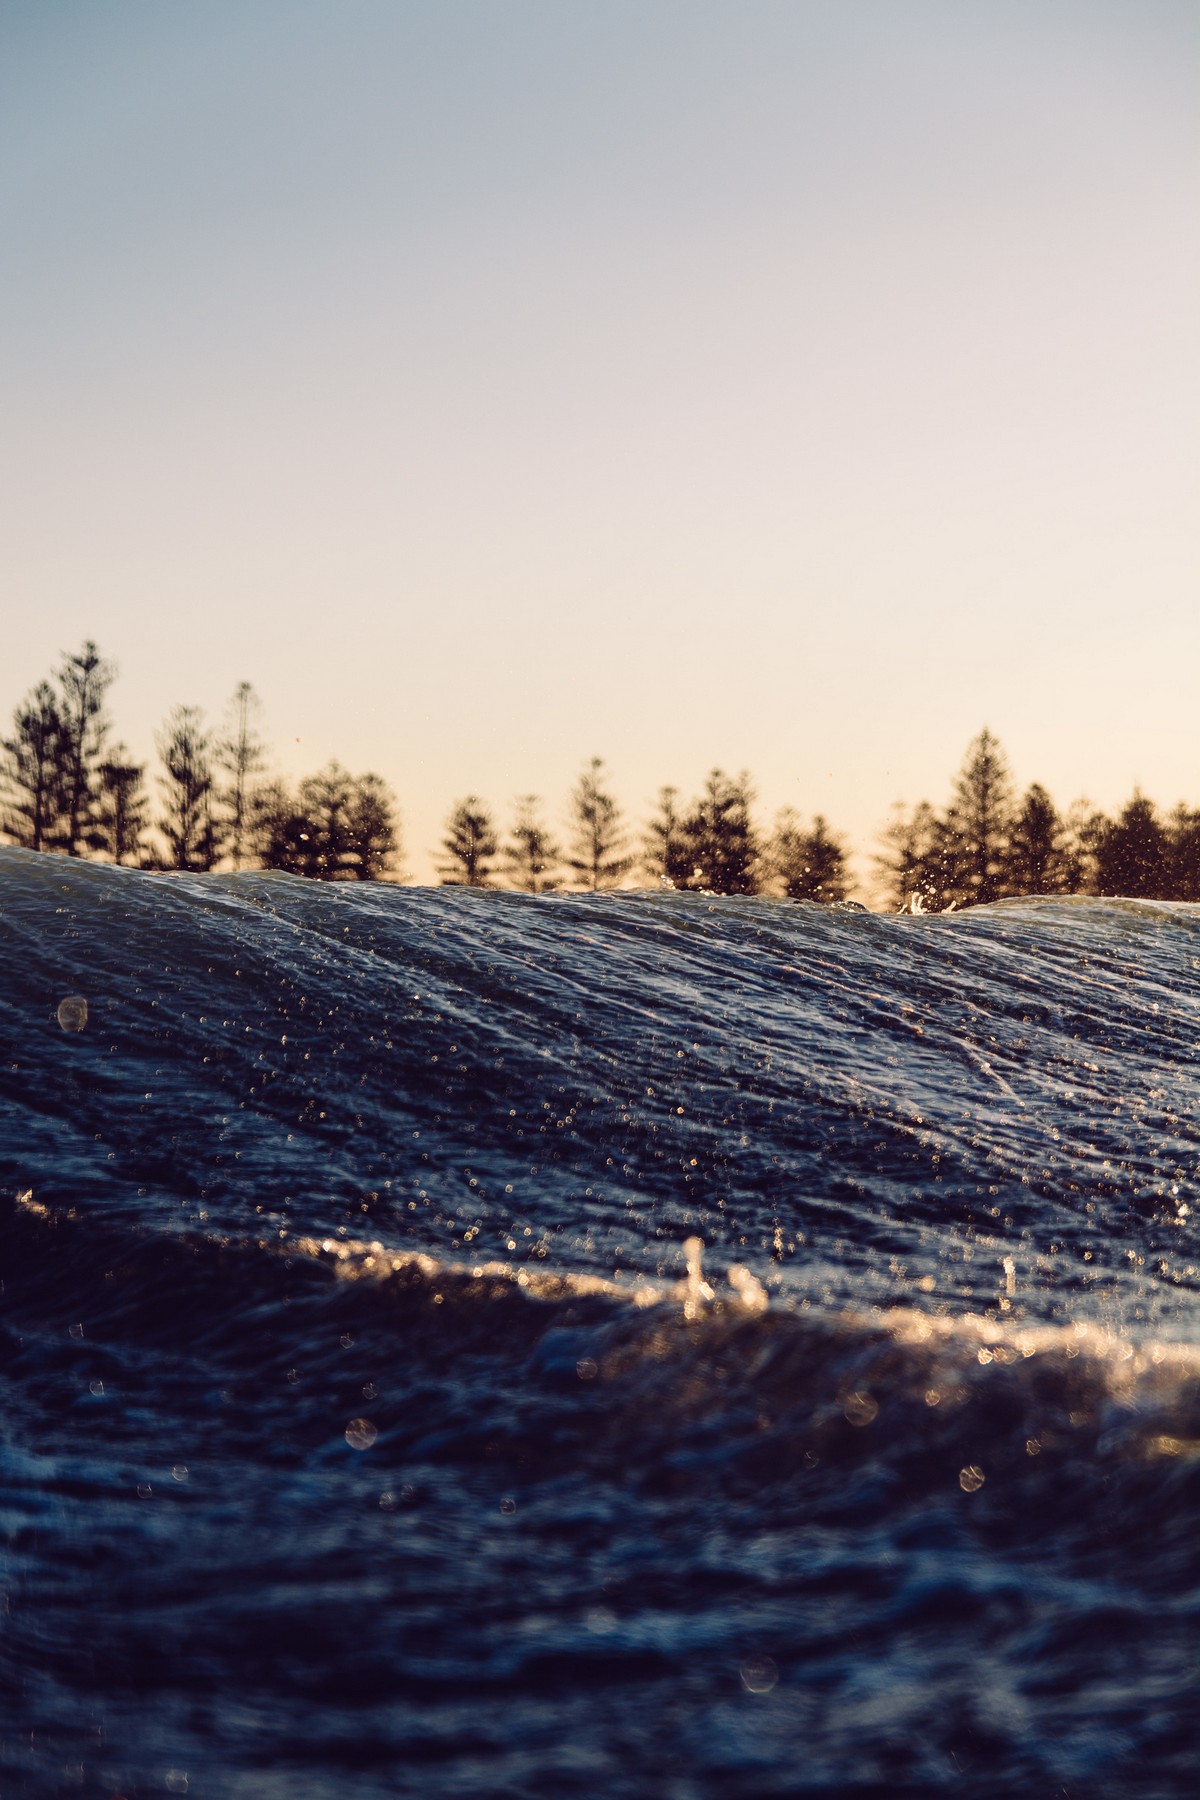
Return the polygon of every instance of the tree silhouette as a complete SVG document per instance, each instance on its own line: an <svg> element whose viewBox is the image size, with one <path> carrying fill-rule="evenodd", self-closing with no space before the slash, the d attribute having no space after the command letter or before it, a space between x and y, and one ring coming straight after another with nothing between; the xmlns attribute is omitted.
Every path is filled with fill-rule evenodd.
<svg viewBox="0 0 1200 1800"><path fill-rule="evenodd" d="M830 904L845 900L849 889L844 847L830 831L824 816L817 814L811 831L805 831L798 816L792 808L786 807L779 813L767 853L767 862L785 897L798 901L813 901Z"/></svg>
<svg viewBox="0 0 1200 1800"><path fill-rule="evenodd" d="M555 871L561 860L560 850L552 841L538 815L540 800L535 794L518 798L516 815L504 853L512 885L526 892L537 893L550 891L560 885Z"/></svg>
<svg viewBox="0 0 1200 1800"><path fill-rule="evenodd" d="M3 740L2 776L5 801L3 828L20 846L40 852L55 844L62 812L63 724L57 696L49 683L42 680L14 711L12 734Z"/></svg>
<svg viewBox="0 0 1200 1800"><path fill-rule="evenodd" d="M649 821L643 842L642 864L647 874L676 887L685 887L693 870L684 830L684 820L677 804L680 791L672 786L665 786L659 790L657 814Z"/></svg>
<svg viewBox="0 0 1200 1800"><path fill-rule="evenodd" d="M1200 813L1180 803L1173 811L1168 822L1169 855L1168 898L1191 902L1200 901Z"/></svg>
<svg viewBox="0 0 1200 1800"><path fill-rule="evenodd" d="M147 800L144 787L144 767L129 761L124 745L117 745L112 758L99 765L100 791L97 819L97 831L102 847L118 865L137 858L147 823Z"/></svg>
<svg viewBox="0 0 1200 1800"><path fill-rule="evenodd" d="M1097 856L1096 892L1102 895L1147 898L1161 897L1170 883L1169 841L1152 802L1136 790L1115 823L1110 824L1099 845Z"/></svg>
<svg viewBox="0 0 1200 1800"><path fill-rule="evenodd" d="M735 781L716 768L710 774L700 797L693 804L683 823L683 839L691 869L686 886L723 895L750 894L758 891L757 866L759 850L749 811L752 798L748 775L743 772Z"/></svg>
<svg viewBox="0 0 1200 1800"><path fill-rule="evenodd" d="M399 840L394 796L380 777L372 772L357 777L351 786L346 825L346 845L343 868L358 881L379 880L392 869L399 850Z"/></svg>
<svg viewBox="0 0 1200 1800"><path fill-rule="evenodd" d="M235 870L241 868L248 852L254 793L254 778L265 766L265 747L256 730L261 704L250 683L242 680L235 689L227 712L226 733L216 746L216 762L230 777L221 794L226 826L226 852Z"/></svg>
<svg viewBox="0 0 1200 1800"><path fill-rule="evenodd" d="M156 743L164 766L164 808L158 827L169 847L169 867L183 871L211 871L220 854L212 812L214 786L210 735L205 729L201 710L193 706L175 707Z"/></svg>
<svg viewBox="0 0 1200 1800"><path fill-rule="evenodd" d="M1085 796L1071 803L1063 822L1063 837L1064 891L1070 893L1096 893L1099 848L1112 823L1103 812L1095 808Z"/></svg>
<svg viewBox="0 0 1200 1800"><path fill-rule="evenodd" d="M1011 784L1006 761L998 741L985 726L969 746L956 781L946 817L947 895L960 905L985 904L1002 897L1011 813Z"/></svg>
<svg viewBox="0 0 1200 1800"><path fill-rule="evenodd" d="M928 801L920 801L909 814L900 803L894 809L892 819L882 835L882 852L874 859L887 896L898 910L906 910L914 901L923 909L938 910L945 904L946 874L945 830Z"/></svg>
<svg viewBox="0 0 1200 1800"><path fill-rule="evenodd" d="M101 848L103 840L95 829L99 792L99 771L108 724L104 709L104 698L116 669L101 657L95 643L87 639L79 651L65 656L58 672L59 691L62 810L61 843L69 856L81 856L85 848Z"/></svg>
<svg viewBox="0 0 1200 1800"><path fill-rule="evenodd" d="M447 835L441 844L449 860L437 866L444 884L483 888L491 885L492 868L490 859L496 857L498 845L493 821L484 803L476 795L470 795L456 805L446 821Z"/></svg>
<svg viewBox="0 0 1200 1800"><path fill-rule="evenodd" d="M1066 891L1070 873L1065 853L1065 834L1059 816L1047 791L1037 782L1030 786L1012 823L1003 868L1003 884L1006 891L1016 895L1052 894Z"/></svg>
<svg viewBox="0 0 1200 1800"><path fill-rule="evenodd" d="M582 886L595 891L616 886L632 866L632 858L624 853L626 840L618 804L600 783L604 767L602 759L594 756L582 774L570 798L571 842L567 863L576 873Z"/></svg>

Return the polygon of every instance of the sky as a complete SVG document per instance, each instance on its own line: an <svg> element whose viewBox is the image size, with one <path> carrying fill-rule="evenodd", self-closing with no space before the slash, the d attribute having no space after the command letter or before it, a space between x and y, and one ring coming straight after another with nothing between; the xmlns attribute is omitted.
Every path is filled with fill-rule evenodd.
<svg viewBox="0 0 1200 1800"><path fill-rule="evenodd" d="M557 822L583 763L598 754L634 822L667 782L695 794L711 766L751 771L764 824L782 804L828 817L866 868L894 801L943 803L969 740L986 724L1006 747L1015 780L1116 810L1137 784L1162 803L1200 802L1200 12L1185 0L293 0L0 0L0 715L87 636L120 667L109 701L121 738L144 759L172 705L198 704L216 724L237 682L254 684L277 770L294 778L330 760L384 775L398 794L410 877L431 882L446 813L466 793L482 794L505 822L517 795L539 793Z"/></svg>

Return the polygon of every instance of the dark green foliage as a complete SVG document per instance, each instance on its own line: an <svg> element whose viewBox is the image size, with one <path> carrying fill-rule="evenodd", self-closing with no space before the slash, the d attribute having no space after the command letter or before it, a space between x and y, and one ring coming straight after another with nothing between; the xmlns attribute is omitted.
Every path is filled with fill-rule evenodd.
<svg viewBox="0 0 1200 1800"><path fill-rule="evenodd" d="M566 859L568 866L576 872L580 885L594 891L615 886L632 866L633 859L624 853L626 839L617 802L600 784L604 766L601 758L592 758L571 795L571 852Z"/></svg>
<svg viewBox="0 0 1200 1800"><path fill-rule="evenodd" d="M947 902L946 847L946 829L927 802L921 801L909 814L901 805L895 809L893 818L883 835L883 851L875 860L888 898L898 910L906 910L911 904L928 911L940 910Z"/></svg>
<svg viewBox="0 0 1200 1800"><path fill-rule="evenodd" d="M659 792L657 813L650 819L643 842L642 865L647 875L676 887L686 887L692 871L687 842L685 838L683 817L678 807L678 789L666 785Z"/></svg>
<svg viewBox="0 0 1200 1800"><path fill-rule="evenodd" d="M735 781L718 769L712 770L704 788L683 821L682 836L690 872L681 885L722 895L750 894L758 891L759 846L750 816L752 797L748 775L742 773Z"/></svg>
<svg viewBox="0 0 1200 1800"><path fill-rule="evenodd" d="M393 796L383 781L372 773L354 779L335 760L317 773L304 779L294 796L284 784L275 782L260 789L253 807L249 834L264 868L326 881L381 879L391 868L399 847Z"/></svg>
<svg viewBox="0 0 1200 1800"><path fill-rule="evenodd" d="M210 871L216 864L220 851L213 814L214 784L210 735L205 728L201 709L184 705L174 709L157 741L163 768L164 809L157 826L168 846L167 867L183 871Z"/></svg>
<svg viewBox="0 0 1200 1800"><path fill-rule="evenodd" d="M1173 810L1167 825L1168 838L1169 898L1192 902L1200 901L1200 813L1188 808L1181 803Z"/></svg>
<svg viewBox="0 0 1200 1800"><path fill-rule="evenodd" d="M1053 894L1066 891L1070 871L1066 854L1066 839L1062 823L1048 793L1036 782L1029 788L1011 825L1007 852L1003 867L1003 885L1007 893L1017 895Z"/></svg>
<svg viewBox="0 0 1200 1800"><path fill-rule="evenodd" d="M97 827L101 848L118 864L137 861L140 855L142 837L147 825L148 802L144 786L144 767L129 761L123 745L117 745L111 758L102 763L99 770L100 788Z"/></svg>
<svg viewBox="0 0 1200 1800"><path fill-rule="evenodd" d="M2 778L5 804L3 828L20 846L38 851L55 847L64 802L62 778L64 728L57 696L48 682L42 681L14 710L12 734L3 740Z"/></svg>
<svg viewBox="0 0 1200 1800"><path fill-rule="evenodd" d="M510 879L514 887L532 893L551 891L560 885L556 870L561 861L561 854L538 816L539 796L527 795L518 799L515 820L504 852Z"/></svg>
<svg viewBox="0 0 1200 1800"><path fill-rule="evenodd" d="M485 804L474 794L457 804L447 820L447 835L442 842L448 861L438 866L444 885L459 885L482 888L490 886L493 871L491 861L497 854L498 844L493 821Z"/></svg>
<svg viewBox="0 0 1200 1800"><path fill-rule="evenodd" d="M399 839L394 796L380 777L372 772L358 777L352 784L347 817L347 843L343 861L345 870L357 880L379 880L393 870L399 851Z"/></svg>
<svg viewBox="0 0 1200 1800"><path fill-rule="evenodd" d="M1111 823L1101 839L1097 854L1096 893L1135 898L1163 897L1169 888L1171 876L1170 841L1152 802L1136 791L1115 823Z"/></svg>
<svg viewBox="0 0 1200 1800"><path fill-rule="evenodd" d="M254 781L265 766L265 747L257 732L257 718L260 711L260 703L250 683L243 681L236 687L228 709L225 735L216 746L216 762L229 778L220 795L227 857L235 870L241 868L249 853L251 824L255 796Z"/></svg>
<svg viewBox="0 0 1200 1800"><path fill-rule="evenodd" d="M1011 819L1011 786L1006 760L997 740L986 727L970 745L956 781L944 824L944 897L960 906L987 904L1006 894L1005 874Z"/></svg>
<svg viewBox="0 0 1200 1800"><path fill-rule="evenodd" d="M786 897L798 901L805 900L831 904L846 900L850 885L843 846L831 832L823 816L817 815L810 830L804 830L798 817L791 808L784 808L778 816L767 857L772 874Z"/></svg>
<svg viewBox="0 0 1200 1800"><path fill-rule="evenodd" d="M114 666L101 657L96 644L88 639L79 651L65 656L58 673L60 725L60 773L62 804L60 846L71 856L81 856L85 849L102 849L104 840L97 827L102 751L108 729L103 700L115 674Z"/></svg>

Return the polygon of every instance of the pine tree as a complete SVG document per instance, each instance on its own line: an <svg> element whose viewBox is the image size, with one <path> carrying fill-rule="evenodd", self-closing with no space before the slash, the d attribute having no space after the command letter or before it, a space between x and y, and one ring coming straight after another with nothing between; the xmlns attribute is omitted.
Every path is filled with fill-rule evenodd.
<svg viewBox="0 0 1200 1800"><path fill-rule="evenodd" d="M649 821L643 842L642 865L648 875L668 885L681 888L686 886L692 873L692 866L684 833L684 819L678 807L678 788L665 785L659 792L657 814Z"/></svg>
<svg viewBox="0 0 1200 1800"><path fill-rule="evenodd" d="M785 897L798 901L812 901L828 904L844 901L849 890L844 847L830 831L823 815L816 815L811 831L805 831L798 816L792 808L784 807L779 814L767 853L768 864Z"/></svg>
<svg viewBox="0 0 1200 1800"><path fill-rule="evenodd" d="M248 844L264 870L316 877L320 872L312 824L285 783L277 780L264 784L255 790L250 806Z"/></svg>
<svg viewBox="0 0 1200 1800"><path fill-rule="evenodd" d="M555 872L562 856L538 816L539 796L527 795L517 800L517 812L504 853L513 887L532 893L550 892L560 884Z"/></svg>
<svg viewBox="0 0 1200 1800"><path fill-rule="evenodd" d="M581 886L595 891L616 886L632 866L633 858L625 854L626 835L622 827L620 807L600 783L604 766L601 758L592 758L571 795L571 853L565 860L576 873Z"/></svg>
<svg viewBox="0 0 1200 1800"><path fill-rule="evenodd" d="M347 843L344 865L346 871L357 880L380 880L393 868L399 851L399 839L394 795L380 777L371 772L358 777L352 784L347 817Z"/></svg>
<svg viewBox="0 0 1200 1800"><path fill-rule="evenodd" d="M437 866L445 884L481 888L490 887L493 870L491 860L497 855L498 843L492 818L485 804L476 795L470 795L456 805L446 821L447 834L442 845L449 860Z"/></svg>
<svg viewBox="0 0 1200 1800"><path fill-rule="evenodd" d="M1066 891L1069 872L1065 855L1063 827L1049 794L1039 783L1030 786L1012 823L1003 868L1003 886L1008 893L1016 895L1044 895Z"/></svg>
<svg viewBox="0 0 1200 1800"><path fill-rule="evenodd" d="M883 851L874 859L886 896L899 911L907 911L913 905L919 910L940 911L947 902L946 849L946 830L927 801L920 801L909 814L900 803L893 809L893 818L882 835Z"/></svg>
<svg viewBox="0 0 1200 1800"><path fill-rule="evenodd" d="M1006 759L996 738L985 727L969 746L946 814L947 897L961 906L990 903L1005 894L1004 875L1010 825L1011 785Z"/></svg>
<svg viewBox="0 0 1200 1800"><path fill-rule="evenodd" d="M1097 855L1096 890L1098 894L1134 898L1161 898L1167 892L1170 880L1169 840L1152 802L1136 790L1116 822L1110 825L1100 842Z"/></svg>
<svg viewBox="0 0 1200 1800"><path fill-rule="evenodd" d="M137 858L147 823L147 800L144 787L144 766L129 762L124 745L117 745L111 758L99 765L100 789L97 823L101 846L118 865Z"/></svg>
<svg viewBox="0 0 1200 1800"><path fill-rule="evenodd" d="M351 817L353 801L353 784L347 771L335 759L314 775L304 778L299 787L299 811L307 822L308 853L304 872L322 880L334 881L351 877Z"/></svg>
<svg viewBox="0 0 1200 1800"><path fill-rule="evenodd" d="M1193 902L1200 900L1200 813L1180 803L1173 811L1168 822L1169 862L1168 897L1179 900Z"/></svg>
<svg viewBox="0 0 1200 1800"><path fill-rule="evenodd" d="M14 710L12 734L3 740L3 760L0 765L5 801L3 828L20 846L37 851L49 850L58 840L63 807L62 771L64 763L62 718L56 694L48 682L42 680Z"/></svg>
<svg viewBox="0 0 1200 1800"><path fill-rule="evenodd" d="M100 848L103 840L96 819L99 797L99 772L108 724L103 701L115 674L114 666L102 658L95 643L88 639L79 651L65 656L58 672L59 695L62 810L60 830L61 846L71 856L81 856L86 848Z"/></svg>
<svg viewBox="0 0 1200 1800"><path fill-rule="evenodd" d="M169 867L179 870L206 871L213 869L220 853L212 811L214 787L210 734L205 730L201 709L191 706L175 707L156 743L164 766L165 807L158 826L169 847Z"/></svg>
<svg viewBox="0 0 1200 1800"><path fill-rule="evenodd" d="M1084 796L1071 803L1063 823L1063 892L1096 894L1099 847L1113 823Z"/></svg>
<svg viewBox="0 0 1200 1800"><path fill-rule="evenodd" d="M750 816L752 796L748 775L743 772L735 781L716 768L710 774L700 797L694 803L683 823L683 836L692 872L686 886L722 895L752 894L758 891L757 865L760 851Z"/></svg>
<svg viewBox="0 0 1200 1800"><path fill-rule="evenodd" d="M254 779L266 765L265 747L255 728L262 706L250 682L242 681L236 687L227 712L226 733L216 747L216 761L230 778L220 795L226 823L226 852L235 870L241 868L248 854L254 798Z"/></svg>

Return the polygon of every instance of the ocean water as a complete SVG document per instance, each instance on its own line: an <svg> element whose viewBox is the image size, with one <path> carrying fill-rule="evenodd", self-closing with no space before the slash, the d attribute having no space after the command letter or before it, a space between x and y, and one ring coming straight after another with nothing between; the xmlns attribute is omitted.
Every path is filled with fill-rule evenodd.
<svg viewBox="0 0 1200 1800"><path fill-rule="evenodd" d="M1200 1123L1200 908L1110 900L1044 898L926 919L665 892L551 897L312 884L277 876L159 877L5 850L0 853L0 1786L4 1796L667 1796L899 1795L1190 1796L1200 1789Z"/></svg>

